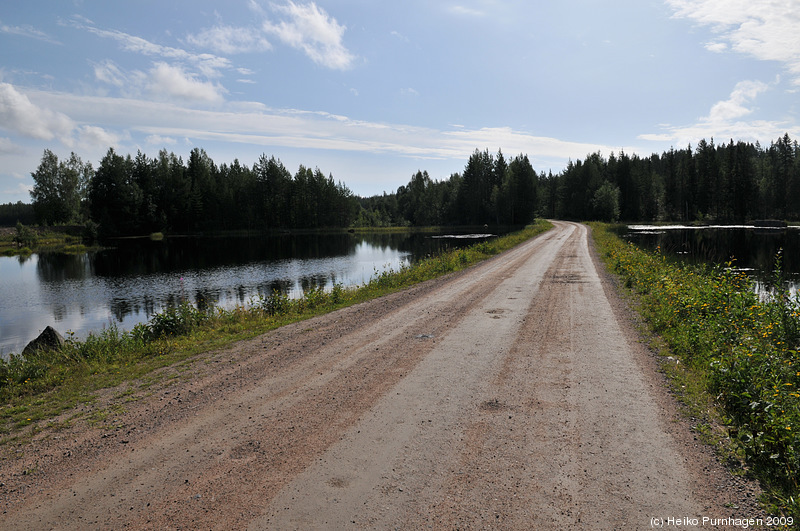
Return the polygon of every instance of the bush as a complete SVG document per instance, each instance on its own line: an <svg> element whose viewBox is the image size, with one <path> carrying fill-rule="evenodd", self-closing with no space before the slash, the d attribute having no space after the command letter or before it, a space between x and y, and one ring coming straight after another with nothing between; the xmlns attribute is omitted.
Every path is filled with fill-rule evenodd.
<svg viewBox="0 0 800 531"><path fill-rule="evenodd" d="M14 242L22 249L35 247L38 242L38 234L30 228L18 222L16 226L16 232L14 238Z"/></svg>
<svg viewBox="0 0 800 531"><path fill-rule="evenodd" d="M270 316L282 315L286 313L290 307L290 302L287 294L276 291L264 299L262 299L258 307Z"/></svg>
<svg viewBox="0 0 800 531"><path fill-rule="evenodd" d="M183 303L178 307L169 309L152 317L148 325L150 338L154 339L171 336L185 335L197 328L209 318L209 314L187 303Z"/></svg>

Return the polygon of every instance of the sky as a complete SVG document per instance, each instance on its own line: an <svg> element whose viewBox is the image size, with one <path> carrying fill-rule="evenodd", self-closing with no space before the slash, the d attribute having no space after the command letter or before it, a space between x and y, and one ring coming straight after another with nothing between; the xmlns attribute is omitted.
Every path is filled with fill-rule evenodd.
<svg viewBox="0 0 800 531"><path fill-rule="evenodd" d="M224 3L207 0L4 0L0 5L0 203L30 201L31 177L47 148L64 160L73 152L96 167L110 147L124 155L142 152L152 159L162 148L186 159L193 148L203 148L218 166L236 160L250 167L262 155L278 157L293 174L301 164L328 173L361 197L394 191L420 169L439 181L463 169L474 150L527 155L537 172L560 172L569 163L595 152L648 155L696 144L701 139L759 141L764 147L785 134L800 139L800 0L329 0L228 0Z"/></svg>

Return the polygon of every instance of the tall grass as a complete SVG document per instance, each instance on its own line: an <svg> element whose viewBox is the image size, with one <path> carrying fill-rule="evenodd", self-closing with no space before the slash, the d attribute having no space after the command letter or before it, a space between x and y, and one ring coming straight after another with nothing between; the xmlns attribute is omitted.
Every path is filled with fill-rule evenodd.
<svg viewBox="0 0 800 531"><path fill-rule="evenodd" d="M18 429L40 420L49 418L83 401L90 401L94 391L145 375L158 368L240 339L251 337L286 324L394 292L450 272L457 271L510 248L552 227L544 221L538 221L524 230L462 249L431 256L412 265L376 274L366 285L350 288L337 284L329 291L314 287L295 300L279 292L251 301L250 305L229 310L218 308L199 309L187 303L154 315L149 322L137 325L130 331L122 331L112 326L81 341L70 336L61 350L11 356L8 360L0 360L0 435L13 435Z"/></svg>
<svg viewBox="0 0 800 531"><path fill-rule="evenodd" d="M668 259L659 252L647 252L624 242L609 232L605 225L593 225L594 238L607 264L637 296L641 311L654 331L665 340L669 348L694 375L719 407L722 420L740 455L770 492L773 504L796 518L800 518L798 475L800 471L800 308L798 301L779 288L769 300L760 300L747 276L731 267L731 263L712 266L687 265Z"/></svg>

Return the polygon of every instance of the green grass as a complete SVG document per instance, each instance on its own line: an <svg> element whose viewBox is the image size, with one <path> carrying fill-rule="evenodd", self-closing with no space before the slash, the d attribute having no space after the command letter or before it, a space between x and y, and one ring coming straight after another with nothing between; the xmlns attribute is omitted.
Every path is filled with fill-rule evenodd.
<svg viewBox="0 0 800 531"><path fill-rule="evenodd" d="M669 259L658 252L647 252L624 242L608 231L607 225L593 224L594 239L607 265L634 294L638 309L669 351L680 363L665 364L681 399L698 422L697 431L706 439L717 444L724 455L739 457L768 491L768 508L800 519L798 476L800 466L800 304L779 290L770 301L760 301L746 276L727 264L710 267L686 265Z"/></svg>
<svg viewBox="0 0 800 531"><path fill-rule="evenodd" d="M23 441L48 420L63 414L78 405L91 403L99 390L135 380L143 391L159 377L155 376L157 369L186 362L199 354L221 348L235 341L250 338L288 324L404 289L418 283L462 269L511 248L552 227L545 221L539 221L521 231L429 258L399 270L380 273L364 286L348 288L336 284L330 292L319 289L308 290L300 299L291 299L279 292L256 300L246 308L200 310L188 304L154 315L148 323L138 325L128 332L112 327L91 335L83 341L68 336L65 346L59 350L22 356L13 354L8 360L0 360L0 442ZM101 424L106 420L101 413L89 421Z"/></svg>
<svg viewBox="0 0 800 531"><path fill-rule="evenodd" d="M15 232L5 232L0 235L0 255L7 256L21 256L25 257L35 252L61 252L70 254L83 253L90 249L83 245L81 237L72 235L42 227L26 227L21 227L22 235L19 229Z"/></svg>

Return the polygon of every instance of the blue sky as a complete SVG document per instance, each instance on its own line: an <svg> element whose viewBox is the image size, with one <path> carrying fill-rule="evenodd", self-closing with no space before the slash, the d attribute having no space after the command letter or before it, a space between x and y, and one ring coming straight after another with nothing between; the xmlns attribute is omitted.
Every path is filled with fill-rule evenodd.
<svg viewBox="0 0 800 531"><path fill-rule="evenodd" d="M65 159L72 152L96 166L109 147L134 156L139 149L152 158L163 148L185 158L194 147L204 148L217 164L239 161L250 166L263 154L279 157L293 174L300 164L319 168L363 196L394 191L421 168L438 180L462 170L474 149L528 155L536 171L562 171L567 162L597 151L648 154L696 144L699 139L760 141L764 146L786 133L800 139L800 0L566 0L552 1L470 0L340 0L120 1L98 0L7 0L0 5L0 203L30 200L31 178L46 148Z"/></svg>

